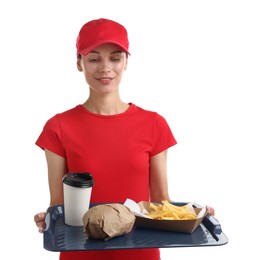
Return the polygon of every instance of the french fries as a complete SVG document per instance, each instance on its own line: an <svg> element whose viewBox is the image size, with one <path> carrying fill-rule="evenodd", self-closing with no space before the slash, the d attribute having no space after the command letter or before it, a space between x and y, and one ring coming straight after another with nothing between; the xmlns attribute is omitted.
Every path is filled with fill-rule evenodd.
<svg viewBox="0 0 263 260"><path fill-rule="evenodd" d="M162 220L187 220L196 219L197 215L191 210L188 204L187 204L183 206L177 206L170 203L166 200L162 200L162 204L155 204L151 203L149 204L150 210L150 212L146 212L145 214L153 219Z"/></svg>

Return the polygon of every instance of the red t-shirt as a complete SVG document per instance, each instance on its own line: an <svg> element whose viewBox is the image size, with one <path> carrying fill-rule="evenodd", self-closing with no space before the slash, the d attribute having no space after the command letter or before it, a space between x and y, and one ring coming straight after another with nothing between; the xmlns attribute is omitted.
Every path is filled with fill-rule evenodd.
<svg viewBox="0 0 263 260"><path fill-rule="evenodd" d="M37 145L43 149L47 149L65 158L67 161L68 172L88 172L92 174L95 182L92 192L91 199L91 203L119 202L123 202L128 198L138 202L142 200L149 200L149 158L163 151L176 144L176 141L165 119L155 112L147 111L130 103L129 109L123 113L108 116L91 113L81 105L56 115L47 121L42 132L36 142ZM60 258L64 260L68 259L123 259L127 260L132 259L156 260L160 258L159 249L141 249L139 250L119 250L97 251L89 251L65 253L61 253Z"/></svg>

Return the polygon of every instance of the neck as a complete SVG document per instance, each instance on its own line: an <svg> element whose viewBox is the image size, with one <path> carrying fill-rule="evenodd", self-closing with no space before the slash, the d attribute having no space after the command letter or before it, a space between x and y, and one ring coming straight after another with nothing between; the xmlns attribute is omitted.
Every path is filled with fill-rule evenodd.
<svg viewBox="0 0 263 260"><path fill-rule="evenodd" d="M112 98L107 97L101 98L98 99L93 97L89 97L85 103L83 105L87 110L91 112L96 114L107 115L112 115L119 114L124 112L128 109L129 105L123 102L119 97L114 99L111 97Z"/></svg>

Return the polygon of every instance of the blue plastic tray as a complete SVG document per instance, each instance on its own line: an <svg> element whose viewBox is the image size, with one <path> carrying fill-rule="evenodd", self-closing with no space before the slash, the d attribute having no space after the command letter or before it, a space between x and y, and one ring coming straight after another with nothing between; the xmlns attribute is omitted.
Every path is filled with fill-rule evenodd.
<svg viewBox="0 0 263 260"><path fill-rule="evenodd" d="M151 248L161 248L184 247L213 246L219 246L228 243L228 240L222 231L221 226L213 217L208 214L194 232L190 234L182 233L171 231L165 231L143 228L134 226L133 230L129 233L125 235L113 238L107 241L100 240L89 238L85 232L83 227L74 227L66 225L64 221L64 209L63 205L48 207L45 223L46 221L46 228L44 232L44 249L51 251L71 251L94 250L128 249ZM181 205L183 203L174 203L177 205Z"/></svg>

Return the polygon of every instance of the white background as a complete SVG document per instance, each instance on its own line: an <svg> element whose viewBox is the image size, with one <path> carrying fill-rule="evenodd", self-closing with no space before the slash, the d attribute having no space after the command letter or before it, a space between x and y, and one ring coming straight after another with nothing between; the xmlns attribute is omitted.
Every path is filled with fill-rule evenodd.
<svg viewBox="0 0 263 260"><path fill-rule="evenodd" d="M262 185L259 179L263 172L263 136L262 115L263 107L262 96L263 42L262 34L263 16L262 1L223 0L217 1L165 1L149 0L140 1L102 0L98 1L32 0L17 1L8 0L0 3L0 56L1 74L0 78L1 132L0 138L1 152L1 244L0 259L58 259L58 254L43 249L43 236L37 232L32 216L37 212L45 210L49 203L49 197L44 153L34 144L46 120L55 114L85 101L88 91L83 75L78 72L75 65L75 41L80 28L87 20L103 17L119 21L128 29L130 41L130 52L129 67L121 87L122 98L127 102L132 102L141 107L159 112L167 119L178 142L176 146L169 150L168 161L169 186L171 198L176 201L195 201L202 205L212 205L216 210L216 215L229 242L226 246L210 247L162 249L162 260L179 258L188 259L240 259L249 259L252 255L261 255L262 237Z"/></svg>

